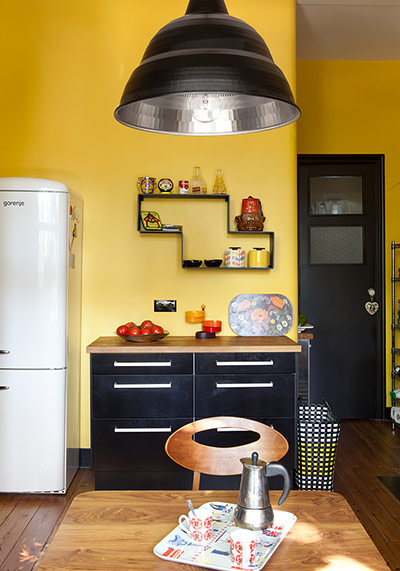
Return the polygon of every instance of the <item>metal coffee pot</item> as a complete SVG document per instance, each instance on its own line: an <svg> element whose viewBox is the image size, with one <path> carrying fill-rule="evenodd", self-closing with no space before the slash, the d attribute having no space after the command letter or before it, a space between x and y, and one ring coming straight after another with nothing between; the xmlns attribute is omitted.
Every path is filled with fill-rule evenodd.
<svg viewBox="0 0 400 571"><path fill-rule="evenodd" d="M238 504L235 509L234 514L234 521L240 527L255 530L268 528L273 523L273 511L270 504L267 477L270 476L281 475L284 479L284 486L283 491L278 503L280 506L286 499L290 490L290 477L286 468L282 465L278 463L267 463L258 459L258 453L254 452L251 458L242 458L243 469L240 487Z"/></svg>

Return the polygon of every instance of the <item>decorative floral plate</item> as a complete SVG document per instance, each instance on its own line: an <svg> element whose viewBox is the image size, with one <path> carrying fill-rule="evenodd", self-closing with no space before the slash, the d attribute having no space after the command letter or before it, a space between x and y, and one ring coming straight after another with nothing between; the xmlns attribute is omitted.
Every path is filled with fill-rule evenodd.
<svg viewBox="0 0 400 571"><path fill-rule="evenodd" d="M291 328L293 324L293 309L290 300L286 297L280 294L241 294L233 298L229 305L229 324L233 332L241 336L278 336L285 335Z"/></svg>

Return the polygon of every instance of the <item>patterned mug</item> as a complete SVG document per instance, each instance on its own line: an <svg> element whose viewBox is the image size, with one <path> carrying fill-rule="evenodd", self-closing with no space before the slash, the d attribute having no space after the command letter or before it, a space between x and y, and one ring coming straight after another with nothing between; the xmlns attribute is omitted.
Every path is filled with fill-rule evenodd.
<svg viewBox="0 0 400 571"><path fill-rule="evenodd" d="M230 546L232 566L241 569L248 569L253 565L255 560L256 540L256 536L255 532L245 529L236 529L231 533Z"/></svg>
<svg viewBox="0 0 400 571"><path fill-rule="evenodd" d="M200 545L204 545L208 544L212 536L212 511L206 508L199 508L195 510L195 517L191 511L187 515L181 515L179 518L179 527L184 531L189 534L193 543Z"/></svg>

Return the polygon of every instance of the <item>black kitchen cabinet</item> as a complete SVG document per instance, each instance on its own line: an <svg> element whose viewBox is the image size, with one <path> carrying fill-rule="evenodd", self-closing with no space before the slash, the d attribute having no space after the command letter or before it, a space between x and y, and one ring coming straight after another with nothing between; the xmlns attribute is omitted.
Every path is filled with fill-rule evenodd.
<svg viewBox="0 0 400 571"><path fill-rule="evenodd" d="M261 352L259 347L242 351L247 342L242 341L241 351L223 350L217 352L211 344L209 352L204 352L205 345L201 342L198 353L195 346L182 347L177 340L175 352L171 346L164 352L152 344L148 354L144 347L121 351L95 353L91 353L91 428L92 466L95 471L95 489L191 489L192 474L169 459L164 449L165 443L171 433L191 421L212 416L237 416L251 418L272 426L286 437L289 443L289 451L281 461L291 472L295 466L295 435L296 393L295 355L298 345L293 342L292 352ZM224 429L198 433L195 438L201 443L219 446L230 446L247 443L253 440L252 433ZM240 477L218 477L201 475L201 489L238 489ZM271 478L271 488L282 487L279 479Z"/></svg>

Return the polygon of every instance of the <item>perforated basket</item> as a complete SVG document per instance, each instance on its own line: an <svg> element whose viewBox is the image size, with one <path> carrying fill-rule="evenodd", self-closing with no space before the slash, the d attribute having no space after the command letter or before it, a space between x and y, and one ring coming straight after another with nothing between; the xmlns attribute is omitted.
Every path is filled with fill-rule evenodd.
<svg viewBox="0 0 400 571"><path fill-rule="evenodd" d="M322 404L299 405L298 409L297 430L297 470L295 470L295 482L300 490L325 490L332 491L337 447L340 431L340 421L334 416L328 403Z"/></svg>

